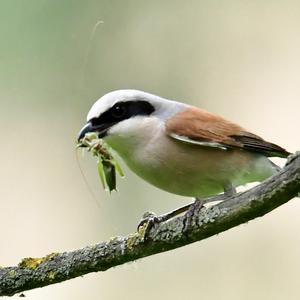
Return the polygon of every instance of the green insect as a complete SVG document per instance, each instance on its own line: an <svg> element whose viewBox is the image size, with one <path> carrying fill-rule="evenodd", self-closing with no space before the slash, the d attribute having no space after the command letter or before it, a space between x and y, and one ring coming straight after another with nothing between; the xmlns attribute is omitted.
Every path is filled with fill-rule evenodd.
<svg viewBox="0 0 300 300"><path fill-rule="evenodd" d="M104 189L110 192L116 189L116 172L122 177L124 177L124 174L118 162L112 155L109 148L102 139L99 139L95 133L87 133L79 142L77 145L77 148L86 148L88 152L91 152L93 156L97 157L98 161L98 173L102 184Z"/></svg>

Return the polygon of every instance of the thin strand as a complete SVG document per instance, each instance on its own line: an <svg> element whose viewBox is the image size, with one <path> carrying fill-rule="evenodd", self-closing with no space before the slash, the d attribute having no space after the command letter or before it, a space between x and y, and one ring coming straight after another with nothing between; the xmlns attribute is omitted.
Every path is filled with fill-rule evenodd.
<svg viewBox="0 0 300 300"><path fill-rule="evenodd" d="M75 148L75 153L77 164L84 181L89 192L93 199L96 203L99 208L101 207L101 204L99 200L93 190L86 177L81 164L78 150L80 148L77 148L76 150Z"/></svg>
<svg viewBox="0 0 300 300"><path fill-rule="evenodd" d="M93 39L97 29L100 24L104 24L104 21L100 20L98 21L97 21L92 30L89 39L88 44L87 46L85 55L83 59L82 72L81 85L83 88L84 84L86 71L86 67L88 62L88 58L90 54L91 47Z"/></svg>

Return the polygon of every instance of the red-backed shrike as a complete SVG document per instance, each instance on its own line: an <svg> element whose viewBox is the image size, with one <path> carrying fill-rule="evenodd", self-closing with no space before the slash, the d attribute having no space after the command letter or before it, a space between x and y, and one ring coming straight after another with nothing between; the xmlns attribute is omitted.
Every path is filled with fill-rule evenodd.
<svg viewBox="0 0 300 300"><path fill-rule="evenodd" d="M95 132L102 138L119 154L131 170L146 181L163 190L179 195L199 198L214 195L233 187L256 181L262 181L276 172L279 168L271 162L267 157L286 157L290 154L284 149L249 132L240 126L221 117L196 107L182 103L165 99L155 95L136 90L118 90L106 94L95 103L90 110L87 117L87 123L79 133L78 141L88 132Z"/></svg>
<svg viewBox="0 0 300 300"><path fill-rule="evenodd" d="M106 94L93 105L87 116L87 123L79 133L78 141L88 132L97 132L100 138L104 139L122 158L131 170L146 181L163 190L183 196L203 197L220 193L230 185L235 187L250 182L261 181L270 176L279 169L267 158L271 156L286 157L290 154L281 147L266 141L260 137L249 132L240 126L218 116L196 107L182 103L165 99L145 92L134 90L118 90Z"/></svg>

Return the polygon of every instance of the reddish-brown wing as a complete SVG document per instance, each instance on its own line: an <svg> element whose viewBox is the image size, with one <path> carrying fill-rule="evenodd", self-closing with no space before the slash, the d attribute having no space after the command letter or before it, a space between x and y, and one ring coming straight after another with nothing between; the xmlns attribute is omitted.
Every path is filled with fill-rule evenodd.
<svg viewBox="0 0 300 300"><path fill-rule="evenodd" d="M225 148L238 148L258 152L266 156L288 157L289 152L279 146L264 140L258 136L248 132L240 126L229 121L221 117L198 108L192 107L182 112L178 113L166 122L166 133L173 138L183 141L206 146Z"/></svg>

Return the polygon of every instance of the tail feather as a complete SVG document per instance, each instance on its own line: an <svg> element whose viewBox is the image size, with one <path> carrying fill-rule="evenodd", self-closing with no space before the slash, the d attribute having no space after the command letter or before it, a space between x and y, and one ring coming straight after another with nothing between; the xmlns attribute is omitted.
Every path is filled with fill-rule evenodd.
<svg viewBox="0 0 300 300"><path fill-rule="evenodd" d="M237 142L241 143L243 148L249 150L253 151L258 152L268 157L278 157L287 158L290 153L283 148L273 143L268 142L257 136L250 133L244 133L244 135L234 135L230 137L234 138Z"/></svg>

